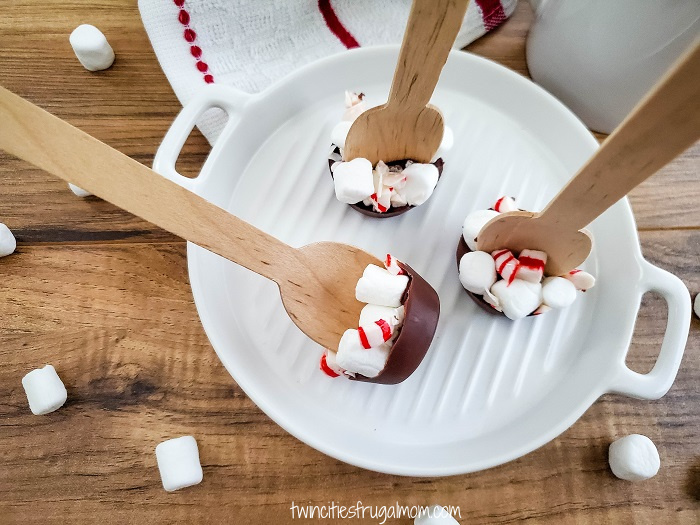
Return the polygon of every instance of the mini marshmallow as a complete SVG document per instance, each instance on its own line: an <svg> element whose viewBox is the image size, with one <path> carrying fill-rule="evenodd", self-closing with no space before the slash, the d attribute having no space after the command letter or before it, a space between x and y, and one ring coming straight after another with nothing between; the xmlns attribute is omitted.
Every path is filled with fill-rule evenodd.
<svg viewBox="0 0 700 525"><path fill-rule="evenodd" d="M69 40L76 56L85 69L92 71L104 70L110 67L114 61L115 57L114 51L101 31L92 25L82 24L75 29L71 34Z"/></svg>
<svg viewBox="0 0 700 525"><path fill-rule="evenodd" d="M320 359L320 369L329 376L334 378L343 375L343 370L337 364L336 353L331 350L326 350L322 355Z"/></svg>
<svg viewBox="0 0 700 525"><path fill-rule="evenodd" d="M16 250L16 240L10 229L4 224L0 222L0 258L11 254Z"/></svg>
<svg viewBox="0 0 700 525"><path fill-rule="evenodd" d="M660 467L660 458L657 449L652 441L646 436L637 434L631 434L615 441L609 446L609 465L614 475L619 478L630 481L639 481L648 479L656 475Z"/></svg>
<svg viewBox="0 0 700 525"><path fill-rule="evenodd" d="M439 176L438 168L431 164L412 163L405 168L402 173L406 178L406 183L402 192L409 206L416 206L423 204L432 194L437 184Z"/></svg>
<svg viewBox="0 0 700 525"><path fill-rule="evenodd" d="M477 250L476 237L485 224L495 217L499 215L499 213L493 210L477 210L466 216L463 226L463 237L470 250L474 251Z"/></svg>
<svg viewBox="0 0 700 525"><path fill-rule="evenodd" d="M499 280L492 286L490 291L498 300L500 306L504 314L512 320L522 319L537 309L542 302L542 285L538 283L532 283L518 279L515 279L510 285L504 280Z"/></svg>
<svg viewBox="0 0 700 525"><path fill-rule="evenodd" d="M409 278L405 275L393 275L385 269L375 265L370 264L365 269L356 286L356 299L361 302L384 306L395 307L401 306L401 300L408 284Z"/></svg>
<svg viewBox="0 0 700 525"><path fill-rule="evenodd" d="M454 142L454 135L450 127L445 126L443 136L440 144L431 162L435 162L438 158L442 158L452 149Z"/></svg>
<svg viewBox="0 0 700 525"><path fill-rule="evenodd" d="M501 196L496 202L493 207L494 210L500 213L504 213L512 211L518 211L518 208L513 198L506 196Z"/></svg>
<svg viewBox="0 0 700 525"><path fill-rule="evenodd" d="M389 340L393 334L393 325L383 319L378 320L370 323L361 324L358 328L358 334L363 348L368 349L379 346Z"/></svg>
<svg viewBox="0 0 700 525"><path fill-rule="evenodd" d="M86 197L91 196L93 195L89 192L81 188L70 183L69 182L69 187L70 189L76 196L81 197Z"/></svg>
<svg viewBox="0 0 700 525"><path fill-rule="evenodd" d="M359 324L364 325L383 319L393 326L398 326L404 321L405 309L403 305L397 308L391 307L381 306L373 304L367 304L362 309L360 313Z"/></svg>
<svg viewBox="0 0 700 525"><path fill-rule="evenodd" d="M387 271L393 275L400 275L405 273L398 264L398 260L390 254L387 254L384 261L384 264Z"/></svg>
<svg viewBox="0 0 700 525"><path fill-rule="evenodd" d="M158 466L163 486L166 491L170 492L200 483L203 478L203 472L201 467L197 443L193 436L184 436L160 442L155 449Z"/></svg>
<svg viewBox="0 0 700 525"><path fill-rule="evenodd" d="M504 249L502 250L494 251L491 255L495 262L495 266L496 270L507 283L507 284L511 284L515 278L519 268L519 264L518 259L515 258L511 251Z"/></svg>
<svg viewBox="0 0 700 525"><path fill-rule="evenodd" d="M374 193L373 177L371 164L367 159L361 158L357 158L351 161L339 163L335 168L333 172L335 191L336 196L339 201L349 204L354 204L363 200Z"/></svg>
<svg viewBox="0 0 700 525"><path fill-rule="evenodd" d="M414 521L414 525L459 525L459 522L451 515L447 509L439 505L434 505L432 506L421 510Z"/></svg>
<svg viewBox="0 0 700 525"><path fill-rule="evenodd" d="M542 296L544 304L552 308L559 309L568 307L576 300L576 289L572 282L562 277L546 277L542 283Z"/></svg>
<svg viewBox="0 0 700 525"><path fill-rule="evenodd" d="M340 148L340 150L344 148L346 138L351 126L352 126L352 122L346 121L342 121L335 125L331 132L331 142Z"/></svg>
<svg viewBox="0 0 700 525"><path fill-rule="evenodd" d="M535 283L537 283L541 281L544 274L544 271L547 260L547 255L545 252L534 250L525 249L520 252L518 259L519 266L516 274L516 278Z"/></svg>
<svg viewBox="0 0 700 525"><path fill-rule="evenodd" d="M31 412L35 415L41 415L50 413L58 409L66 402L67 396L66 388L52 365L47 365L42 368L33 370L27 374L22 379L22 384L26 394Z"/></svg>
<svg viewBox="0 0 700 525"><path fill-rule="evenodd" d="M594 276L584 271L577 269L575 269L562 276L573 283L576 289L581 291L585 291L591 288L595 285L595 280Z"/></svg>
<svg viewBox="0 0 700 525"><path fill-rule="evenodd" d="M364 94L362 93L358 94L350 91L345 91L345 105L346 109L341 120L352 122L363 112L366 110L366 105L364 101Z"/></svg>
<svg viewBox="0 0 700 525"><path fill-rule="evenodd" d="M470 292L483 295L495 282L497 277L494 260L488 252L476 251L464 253L459 264L459 279L463 287Z"/></svg>
<svg viewBox="0 0 700 525"><path fill-rule="evenodd" d="M354 329L348 329L344 333L340 340L336 357L337 365L350 372L358 373L369 378L375 377L383 370L389 355L391 344L385 343L373 348L366 349L362 346L359 335L358 330Z"/></svg>

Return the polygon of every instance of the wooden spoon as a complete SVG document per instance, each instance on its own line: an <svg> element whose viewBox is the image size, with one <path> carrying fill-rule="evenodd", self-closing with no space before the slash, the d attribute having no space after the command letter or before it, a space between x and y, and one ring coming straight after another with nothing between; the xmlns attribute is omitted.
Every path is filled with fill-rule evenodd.
<svg viewBox="0 0 700 525"><path fill-rule="evenodd" d="M272 280L278 284L285 309L295 324L309 337L326 348L336 349L342 333L348 328L357 326L362 304L355 299L355 285L368 264L382 265L381 261L360 249L339 243L321 242L295 249L234 216L20 97L0 87L0 148L175 234Z"/></svg>
<svg viewBox="0 0 700 525"><path fill-rule="evenodd" d="M347 136L343 154L345 161L359 157L368 159L374 165L380 160L387 162L408 159L423 163L430 163L441 142L444 130L443 116L437 107L428 104L463 20L469 0L414 0L406 28L387 104L364 111L354 122Z"/></svg>
<svg viewBox="0 0 700 525"><path fill-rule="evenodd" d="M549 275L562 275L581 264L590 253L592 242L590 234L582 229L637 186L700 138L700 42L680 59L635 108L632 112L608 138L591 158L540 213L520 211L505 213L490 220L480 231L477 238L477 250L489 252L505 248L517 252L527 248L544 251L549 255L545 271Z"/></svg>

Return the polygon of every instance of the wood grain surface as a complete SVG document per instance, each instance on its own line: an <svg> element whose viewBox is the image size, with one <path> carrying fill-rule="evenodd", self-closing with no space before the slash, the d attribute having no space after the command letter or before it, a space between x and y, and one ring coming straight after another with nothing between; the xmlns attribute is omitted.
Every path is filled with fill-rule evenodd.
<svg viewBox="0 0 700 525"><path fill-rule="evenodd" d="M77 199L61 182L19 160L0 153L0 218L17 234L17 253L0 261L0 524L86 523L322 523L292 519L291 504L317 504L424 505L436 502L461 506L461 523L696 524L700 515L700 321L693 319L685 357L675 384L664 398L648 403L614 395L604 396L569 430L544 447L516 461L479 473L440 479L398 477L370 472L331 459L293 438L262 413L230 378L210 347L197 318L187 280L184 242L97 199ZM117 0L53 2L11 0L0 21L0 83L148 166L179 106L151 50L134 1ZM698 145L632 192L631 200L639 225L643 252L650 261L681 276L693 295L700 289L700 182ZM198 438L205 479L200 485L172 494L161 489L153 448L161 440L189 433ZM648 435L658 446L663 467L654 479L634 484L614 479L607 466L607 447L612 440L632 432ZM525 74L524 41L533 14L522 1L514 17L501 28L467 48ZM31 416L20 381L26 372L45 363L53 363L69 389L69 400L63 408L46 416ZM69 32L80 23L92 23L104 30L118 57L112 69L90 74L79 65L68 44ZM644 300L629 358L632 368L644 372L652 367L665 325L665 305L656 296ZM201 136L194 136L182 155L181 170L194 173L209 149ZM368 520L326 521L330 523L378 523ZM386 523L411 523L407 518Z"/></svg>

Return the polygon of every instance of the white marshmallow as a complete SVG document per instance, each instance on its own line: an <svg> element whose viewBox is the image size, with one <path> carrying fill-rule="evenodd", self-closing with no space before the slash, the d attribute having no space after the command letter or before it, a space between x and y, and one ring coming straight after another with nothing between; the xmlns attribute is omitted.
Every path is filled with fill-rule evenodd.
<svg viewBox="0 0 700 525"><path fill-rule="evenodd" d="M361 310L360 315L359 324L364 325L382 319L395 326L399 326L404 321L405 309L403 305L397 308L383 306L372 304L367 304Z"/></svg>
<svg viewBox="0 0 700 525"><path fill-rule="evenodd" d="M517 271L516 278L535 283L540 282L542 279L547 260L547 254L544 252L535 250L523 249L518 256L518 261L519 265Z"/></svg>
<svg viewBox="0 0 700 525"><path fill-rule="evenodd" d="M439 158L444 158L447 153L452 149L454 142L454 135L450 127L445 126L443 136L440 144L435 154L431 160L431 162L435 162Z"/></svg>
<svg viewBox="0 0 700 525"><path fill-rule="evenodd" d="M459 264L459 279L463 287L470 292L483 295L495 282L497 277L494 260L488 252L474 251L463 255Z"/></svg>
<svg viewBox="0 0 700 525"><path fill-rule="evenodd" d="M696 316L700 318L700 294L697 294L694 301L693 305L693 309Z"/></svg>
<svg viewBox="0 0 700 525"><path fill-rule="evenodd" d="M466 216L463 226L463 237L466 243L472 251L477 250L476 237L484 225L499 214L499 213L493 210L477 210Z"/></svg>
<svg viewBox="0 0 700 525"><path fill-rule="evenodd" d="M164 489L169 492L177 490L200 483L203 478L203 472L201 467L197 443L193 436L184 436L160 442L155 449L158 467Z"/></svg>
<svg viewBox="0 0 700 525"><path fill-rule="evenodd" d="M361 96L353 92L347 91L345 93L345 105L346 109L341 120L353 122L360 114L366 110L366 104L364 101L364 95Z"/></svg>
<svg viewBox="0 0 700 525"><path fill-rule="evenodd" d="M0 258L11 254L16 250L16 240L10 229L4 224L0 222Z"/></svg>
<svg viewBox="0 0 700 525"><path fill-rule="evenodd" d="M368 265L364 271L356 286L356 299L361 302L390 307L397 307L401 306L401 300L409 281L407 275L393 275L385 269L375 265Z"/></svg>
<svg viewBox="0 0 700 525"><path fill-rule="evenodd" d="M82 24L75 29L71 34L69 39L76 56L80 62L87 70L92 71L104 70L110 67L114 61L115 57L114 51L101 31L92 25Z"/></svg>
<svg viewBox="0 0 700 525"><path fill-rule="evenodd" d="M31 412L35 415L40 415L47 414L56 410L64 404L67 398L67 392L63 383L52 365L47 365L42 368L33 370L27 374L22 379L22 384L26 394Z"/></svg>
<svg viewBox="0 0 700 525"><path fill-rule="evenodd" d="M496 202L493 207L494 210L500 213L504 213L512 211L517 211L518 209L514 199L508 196L504 196L499 198Z"/></svg>
<svg viewBox="0 0 700 525"><path fill-rule="evenodd" d="M432 164L427 164L413 163L408 166L402 172L406 179L406 183L402 192L408 204L412 206L417 206L423 204L432 194L438 181L439 175L438 169Z"/></svg>
<svg viewBox="0 0 700 525"><path fill-rule="evenodd" d="M346 138L351 126L352 126L352 122L346 121L341 121L332 129L331 134L331 142L337 146L341 149L343 149L345 144Z"/></svg>
<svg viewBox="0 0 700 525"><path fill-rule="evenodd" d="M366 377L375 377L383 370L389 355L391 344L385 343L373 348L367 349L363 348L357 329L348 329L344 333L340 340L336 357L337 365L349 372L358 373Z"/></svg>
<svg viewBox="0 0 700 525"><path fill-rule="evenodd" d="M573 283L577 290L585 291L591 288L595 285L595 280L594 276L587 272L577 269L575 269L562 276Z"/></svg>
<svg viewBox="0 0 700 525"><path fill-rule="evenodd" d="M336 197L340 201L349 204L353 204L362 201L374 193L373 175L371 163L367 159L361 158L357 158L349 162L343 162L336 165L333 171L334 184Z"/></svg>
<svg viewBox="0 0 700 525"><path fill-rule="evenodd" d="M552 308L559 309L568 307L576 300L576 289L572 282L562 277L546 277L542 283L542 293L543 303Z"/></svg>
<svg viewBox="0 0 700 525"><path fill-rule="evenodd" d="M509 285L514 280L519 269L519 264L518 259L515 258L511 251L505 249L496 251L491 254L495 262L495 266L496 270Z"/></svg>
<svg viewBox="0 0 700 525"><path fill-rule="evenodd" d="M81 197L86 197L91 196L93 195L89 192L81 188L70 183L69 182L69 187L70 189L76 196Z"/></svg>
<svg viewBox="0 0 700 525"><path fill-rule="evenodd" d="M327 349L321 357L320 364L320 369L329 376L334 377L344 375L344 371L337 363L336 352ZM332 373L327 372L329 368Z"/></svg>
<svg viewBox="0 0 700 525"><path fill-rule="evenodd" d="M656 475L660 467L660 458L657 449L654 444L648 437L637 434L631 434L615 441L609 446L609 465L614 475L619 478L630 481L639 481L648 479Z"/></svg>
<svg viewBox="0 0 700 525"><path fill-rule="evenodd" d="M380 319L373 322L361 324L358 328L358 334L363 348L367 349L379 346L392 338L394 325L383 319Z"/></svg>
<svg viewBox="0 0 700 525"><path fill-rule="evenodd" d="M439 505L434 505L432 506L421 510L414 521L414 525L459 525L459 522L449 513L447 509Z"/></svg>
<svg viewBox="0 0 700 525"><path fill-rule="evenodd" d="M399 275L405 273L398 264L398 260L390 254L387 254L384 261L384 264L387 271L393 275Z"/></svg>
<svg viewBox="0 0 700 525"><path fill-rule="evenodd" d="M491 293L496 296L504 314L509 318L513 320L522 319L537 309L542 302L542 286L538 283L531 283L516 278L509 286L506 280L498 280L491 288Z"/></svg>

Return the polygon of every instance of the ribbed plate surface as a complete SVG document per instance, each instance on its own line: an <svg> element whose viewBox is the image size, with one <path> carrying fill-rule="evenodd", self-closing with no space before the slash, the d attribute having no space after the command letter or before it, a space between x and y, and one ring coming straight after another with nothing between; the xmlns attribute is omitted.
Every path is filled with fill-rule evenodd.
<svg viewBox="0 0 700 525"><path fill-rule="evenodd" d="M595 340L597 317L619 316L620 333L607 339L623 347L638 305L635 300L624 308L612 303L601 294L607 275L627 259L634 266L634 248L606 260L595 249L584 268L599 276L599 286L580 296L572 308L514 322L484 312L465 294L458 280L454 253L464 217L472 210L490 207L500 195L512 195L524 209L539 210L595 148L595 141L561 105L533 85L507 70L463 53L451 57L434 98L455 134L455 147L445 158L445 170L429 202L399 217L383 220L365 217L335 199L326 161L330 131L342 113L343 87L363 89L371 105L383 102L388 92L395 50L364 50L361 61L338 56L277 90L295 92L295 86L313 85L314 92L255 149L238 148L235 155L247 157L240 175L226 162L211 158L209 179L201 192L242 218L294 246L326 239L354 244L381 257L388 252L411 265L435 287L441 299L441 316L436 338L423 364L407 381L394 387L327 378L317 367L322 349L307 339L285 315L275 284L194 246L190 246L191 279L200 314L211 341L231 373L256 403L290 432L324 452L363 467L404 474L434 475L473 471L516 457L546 442L572 423L603 390L604 363L620 356ZM597 243L636 246L634 226L627 202L621 202L592 226ZM251 111L273 113L280 97L264 98ZM344 77L355 67L362 84L348 85ZM364 71L370 63L379 72L386 63L388 71L379 78ZM539 130L547 128L562 147L555 148ZM314 75L333 79L319 87ZM236 131L231 138L222 135L236 149ZM238 178L235 184L219 183L226 178Z"/></svg>

